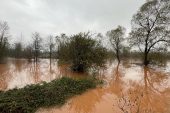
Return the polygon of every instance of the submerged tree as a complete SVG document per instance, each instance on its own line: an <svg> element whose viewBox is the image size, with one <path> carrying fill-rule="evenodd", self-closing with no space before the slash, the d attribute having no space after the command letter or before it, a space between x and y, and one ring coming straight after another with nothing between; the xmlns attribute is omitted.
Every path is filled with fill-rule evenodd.
<svg viewBox="0 0 170 113"><path fill-rule="evenodd" d="M27 45L25 49L24 47L24 57L30 62L31 61L33 57L33 52L34 54L32 45Z"/></svg>
<svg viewBox="0 0 170 113"><path fill-rule="evenodd" d="M34 33L32 39L33 37L33 44L34 50L33 48L34 52L34 60L37 64L38 61L38 59L40 52L41 46L42 38L41 38L39 33L37 32Z"/></svg>
<svg viewBox="0 0 170 113"><path fill-rule="evenodd" d="M70 40L66 41L68 42L62 43L59 47L58 53L59 57L59 61L61 61L68 62L70 65L71 63L72 70L80 72L83 72L92 67L103 67L105 63L106 53L107 52L105 48L101 46L101 44L97 41L93 39L89 33L80 33L75 35L74 35L70 37Z"/></svg>
<svg viewBox="0 0 170 113"><path fill-rule="evenodd" d="M15 58L19 58L23 57L23 53L22 48L23 50L22 43L21 42L17 42L16 44L15 42L14 50L14 54Z"/></svg>
<svg viewBox="0 0 170 113"><path fill-rule="evenodd" d="M8 22L0 22L0 62L1 62L4 56L7 49L8 43L9 31L9 27L7 23Z"/></svg>
<svg viewBox="0 0 170 113"><path fill-rule="evenodd" d="M68 47L67 43L69 42L69 37L65 34L64 33L60 34L60 35L55 37L56 39L56 43L57 49L56 47L57 51L57 56L56 54L57 58L58 58L62 56L63 57L61 58L65 60L59 60L62 61L68 61L68 52L70 52L66 49L68 49L67 45Z"/></svg>
<svg viewBox="0 0 170 113"><path fill-rule="evenodd" d="M47 43L49 54L50 62L50 66L51 64L51 62L53 50L55 45L54 42L54 37L51 35L49 35L48 38Z"/></svg>
<svg viewBox="0 0 170 113"><path fill-rule="evenodd" d="M170 41L170 27L169 29L170 21L170 0L148 0L133 17L132 22L132 30L130 34L130 44L138 47L143 54L144 65L148 65L149 63L149 61L148 56L151 51L166 50L163 48L166 48Z"/></svg>
<svg viewBox="0 0 170 113"><path fill-rule="evenodd" d="M120 54L121 50L123 47L122 41L123 42L124 41L125 29L124 27L120 26L117 27L117 28L107 32L106 34L109 38L109 40L113 48L115 54L119 64L120 61Z"/></svg>

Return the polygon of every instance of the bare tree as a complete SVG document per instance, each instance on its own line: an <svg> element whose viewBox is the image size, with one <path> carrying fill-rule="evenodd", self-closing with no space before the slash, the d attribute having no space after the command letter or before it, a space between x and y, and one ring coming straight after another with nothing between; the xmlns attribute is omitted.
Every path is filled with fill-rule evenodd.
<svg viewBox="0 0 170 113"><path fill-rule="evenodd" d="M55 37L57 46L59 47L61 45L68 42L69 40L69 38L66 34L62 33L60 35Z"/></svg>
<svg viewBox="0 0 170 113"><path fill-rule="evenodd" d="M42 38L41 38L39 33L37 32L33 33L33 37L32 35L33 40L34 54L34 60L37 64L38 60L38 59L41 47Z"/></svg>
<svg viewBox="0 0 170 113"><path fill-rule="evenodd" d="M51 34L50 36L49 34L47 44L49 52L50 62L50 67L51 65L52 53L53 53L54 45L55 45L54 42L54 38Z"/></svg>
<svg viewBox="0 0 170 113"><path fill-rule="evenodd" d="M149 0L144 4L142 6L137 13L133 16L132 23L132 30L130 34L130 44L133 46L137 46L139 49L143 54L144 65L148 65L149 63L148 54L149 56L150 51L166 50L165 48L166 48L170 41L170 32L169 28L170 22L170 0Z"/></svg>
<svg viewBox="0 0 170 113"><path fill-rule="evenodd" d="M120 62L120 52L123 46L122 42L124 41L125 28L121 26L118 26L117 28L107 32L106 34L109 38L109 40L113 48L117 58L119 64Z"/></svg>
<svg viewBox="0 0 170 113"><path fill-rule="evenodd" d="M0 59L1 61L4 56L6 48L8 44L9 31L9 27L7 23L8 22L2 22L4 21L0 22Z"/></svg>

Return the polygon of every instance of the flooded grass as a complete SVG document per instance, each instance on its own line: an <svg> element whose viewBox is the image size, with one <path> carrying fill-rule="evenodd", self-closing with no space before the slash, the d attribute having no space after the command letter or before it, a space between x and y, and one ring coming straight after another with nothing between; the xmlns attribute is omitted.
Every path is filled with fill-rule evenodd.
<svg viewBox="0 0 170 113"><path fill-rule="evenodd" d="M1 91L0 94L0 109L1 113L34 113L38 108L43 107L47 107L55 105L61 106L62 105L66 102L67 99L75 95L80 94L84 92L88 89L95 88L98 83L99 85L99 81L98 80L94 78L78 79L74 79L66 77L62 77L62 78L51 81L53 82L47 83L45 82L41 84L31 85L25 87L20 89L14 89L6 91Z"/></svg>

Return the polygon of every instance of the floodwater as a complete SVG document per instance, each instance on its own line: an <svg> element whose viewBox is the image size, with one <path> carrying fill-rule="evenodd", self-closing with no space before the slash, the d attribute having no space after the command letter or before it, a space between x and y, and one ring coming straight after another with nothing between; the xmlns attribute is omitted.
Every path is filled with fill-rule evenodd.
<svg viewBox="0 0 170 113"><path fill-rule="evenodd" d="M128 61L124 61L119 65L115 62L108 62L105 70L101 70L99 74L97 75L99 78L104 80L104 85L95 89L89 90L81 95L75 96L69 100L66 104L61 107L55 106L48 108L40 108L36 113L170 113L170 62L167 62L165 66L146 67L139 65L134 61L132 60ZM58 66L57 62L55 61L52 62L51 67L49 64L49 60L42 60L36 65L33 63L29 63L25 60L21 60L9 59L7 64L0 64L0 90L7 90L15 88L20 88L26 85L31 84L40 83L43 81L49 82L54 79L58 78L62 76L76 77L86 77L88 74L75 73L71 72L66 66Z"/></svg>

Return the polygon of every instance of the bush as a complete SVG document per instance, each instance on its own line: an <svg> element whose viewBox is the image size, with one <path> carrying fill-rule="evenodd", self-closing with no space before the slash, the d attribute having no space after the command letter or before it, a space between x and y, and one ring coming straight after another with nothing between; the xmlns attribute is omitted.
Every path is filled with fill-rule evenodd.
<svg viewBox="0 0 170 113"><path fill-rule="evenodd" d="M82 72L86 71L87 70L92 67L104 67L106 56L107 58L107 50L101 45L100 41L95 40L90 37L92 36L88 34L90 33L79 33L79 34L71 36L69 40L66 42L60 44L58 52L59 57L59 61L62 62L66 62L70 64L71 64L71 69L75 71Z"/></svg>
<svg viewBox="0 0 170 113"><path fill-rule="evenodd" d="M46 107L55 105L59 105L59 106L65 103L67 99L74 95L80 94L87 90L87 89L94 88L95 88L98 83L99 83L96 79L92 78L82 79L77 80L69 78L63 77L63 78L55 80L49 83L43 82L45 83L41 84L27 86L24 88L19 89L15 89L4 92L0 92L0 109L1 113L32 113L36 111L39 107Z"/></svg>

